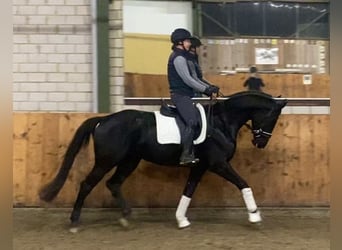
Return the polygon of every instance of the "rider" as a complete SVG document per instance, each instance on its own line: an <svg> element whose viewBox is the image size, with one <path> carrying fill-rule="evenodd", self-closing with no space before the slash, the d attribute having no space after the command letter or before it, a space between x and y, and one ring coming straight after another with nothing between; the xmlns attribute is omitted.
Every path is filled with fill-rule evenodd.
<svg viewBox="0 0 342 250"><path fill-rule="evenodd" d="M207 87L212 86L216 87L205 79L204 80L202 70L199 64L198 53L197 55L197 50L202 44L202 43L198 37L194 36L193 35L190 39L191 43L190 49L188 55L188 63L189 67L192 77L196 79L201 82L201 83ZM202 94L197 92L195 95L196 97L200 97L203 95Z"/></svg>
<svg viewBox="0 0 342 250"><path fill-rule="evenodd" d="M185 124L186 127L182 134L182 153L180 159L180 164L182 165L198 163L199 159L194 156L193 148L194 130L197 124L196 109L191 99L195 94L196 91L211 96L220 90L214 86L206 86L200 81L192 77L189 71L187 60L188 52L191 45L191 34L187 29L179 28L173 31L170 38L172 43L172 52L168 61L168 78L171 97L172 102L176 107Z"/></svg>

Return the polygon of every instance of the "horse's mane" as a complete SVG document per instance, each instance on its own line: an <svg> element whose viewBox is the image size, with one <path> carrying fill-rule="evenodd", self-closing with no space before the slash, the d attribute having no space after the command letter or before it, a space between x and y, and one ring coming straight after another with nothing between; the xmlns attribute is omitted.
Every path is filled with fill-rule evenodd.
<svg viewBox="0 0 342 250"><path fill-rule="evenodd" d="M270 99L274 98L270 95L266 93L258 91L243 91L235 93L234 93L230 95L226 96L223 97L231 99L238 98L244 96L257 96L269 99Z"/></svg>
<svg viewBox="0 0 342 250"><path fill-rule="evenodd" d="M258 91L241 91L243 92L238 92L224 97L229 99L223 101L224 105L227 106L232 107L236 107L240 109L246 108L265 107L269 107L276 103L272 96L266 93Z"/></svg>

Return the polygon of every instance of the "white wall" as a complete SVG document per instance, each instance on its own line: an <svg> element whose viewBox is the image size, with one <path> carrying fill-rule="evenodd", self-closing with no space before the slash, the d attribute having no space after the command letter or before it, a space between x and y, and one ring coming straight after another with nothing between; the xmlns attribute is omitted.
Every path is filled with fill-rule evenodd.
<svg viewBox="0 0 342 250"><path fill-rule="evenodd" d="M91 0L13 0L12 10L13 16L13 111L88 112L93 111L92 45L91 21ZM110 83L111 110L115 110L123 106L123 63L122 0L116 0L109 6L110 24L110 58L111 62Z"/></svg>
<svg viewBox="0 0 342 250"><path fill-rule="evenodd" d="M124 24L123 29L124 33L135 33L154 34L169 35L176 28L185 28L192 32L192 11L191 2L172 2L150 1L137 1L125 0L123 3L123 22Z"/></svg>
<svg viewBox="0 0 342 250"><path fill-rule="evenodd" d="M90 0L13 0L13 107L14 111L90 111L92 106L91 31L90 4Z"/></svg>

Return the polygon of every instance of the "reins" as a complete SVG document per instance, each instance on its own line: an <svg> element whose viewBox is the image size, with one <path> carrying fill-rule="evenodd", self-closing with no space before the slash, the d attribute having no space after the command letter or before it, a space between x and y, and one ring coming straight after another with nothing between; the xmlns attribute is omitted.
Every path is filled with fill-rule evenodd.
<svg viewBox="0 0 342 250"><path fill-rule="evenodd" d="M214 125L213 112L213 108L214 102L213 98L210 97L209 105L208 108L207 121L207 125L212 127Z"/></svg>
<svg viewBox="0 0 342 250"><path fill-rule="evenodd" d="M213 106L216 102L216 99L215 99L211 97L210 96L209 107L208 105L207 121L208 126L209 126L213 127L214 125L213 107ZM217 97L224 97L224 95L219 91L220 92L216 93L217 95Z"/></svg>

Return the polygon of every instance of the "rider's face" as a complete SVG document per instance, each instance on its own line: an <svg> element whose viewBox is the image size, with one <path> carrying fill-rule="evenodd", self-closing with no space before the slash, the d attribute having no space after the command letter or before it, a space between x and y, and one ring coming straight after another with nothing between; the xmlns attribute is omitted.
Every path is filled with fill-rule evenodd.
<svg viewBox="0 0 342 250"><path fill-rule="evenodd" d="M186 39L183 41L183 45L186 50L189 51L191 44L191 43L190 39Z"/></svg>

